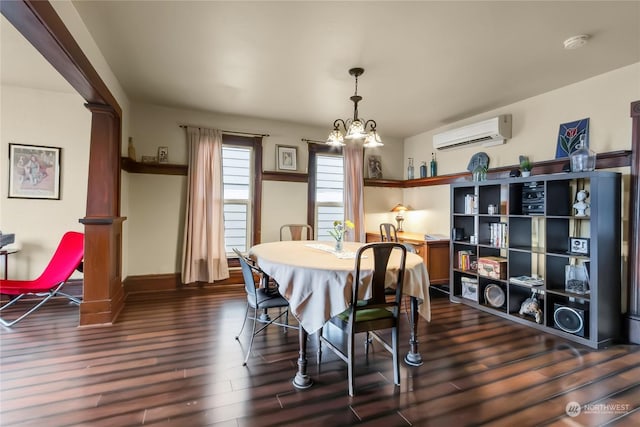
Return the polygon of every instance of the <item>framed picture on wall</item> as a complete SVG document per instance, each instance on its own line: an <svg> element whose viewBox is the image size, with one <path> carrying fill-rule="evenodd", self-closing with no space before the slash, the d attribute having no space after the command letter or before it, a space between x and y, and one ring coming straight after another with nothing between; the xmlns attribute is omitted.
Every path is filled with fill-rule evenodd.
<svg viewBox="0 0 640 427"><path fill-rule="evenodd" d="M297 147L291 146L280 145L276 145L276 150L277 164L278 170L288 170L297 171Z"/></svg>
<svg viewBox="0 0 640 427"><path fill-rule="evenodd" d="M61 148L54 147L14 144L9 143L9 187L8 198L45 199L60 199Z"/></svg>
<svg viewBox="0 0 640 427"><path fill-rule="evenodd" d="M368 158L368 179L383 179L382 166L382 160L380 155L369 155Z"/></svg>
<svg viewBox="0 0 640 427"><path fill-rule="evenodd" d="M164 146L158 148L158 154L157 159L158 157L158 163L167 163L169 162L168 151L168 147Z"/></svg>
<svg viewBox="0 0 640 427"><path fill-rule="evenodd" d="M561 124L559 128L556 150L556 158L566 158L578 148L581 136L584 136L584 142L586 147L589 147L589 118L585 118L583 119Z"/></svg>

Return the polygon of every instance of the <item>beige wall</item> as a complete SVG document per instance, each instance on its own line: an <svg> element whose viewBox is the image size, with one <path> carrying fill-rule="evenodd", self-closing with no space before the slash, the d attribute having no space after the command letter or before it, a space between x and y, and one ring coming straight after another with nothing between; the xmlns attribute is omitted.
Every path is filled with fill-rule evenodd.
<svg viewBox="0 0 640 427"><path fill-rule="evenodd" d="M129 136L133 138L137 156L156 156L158 146L168 146L170 163L185 164L187 156L185 131L179 124L190 124L227 130L269 134L263 140L263 170L276 171L275 155L276 145L296 146L298 150L298 172L307 173L308 155L306 144L300 139L325 140L330 127L315 128L292 123L273 121L255 118L179 109L133 102L131 106L131 124ZM128 275L136 275L171 273L180 271L186 181L186 177L125 173L127 185L128 227ZM307 223L307 183L264 181L263 185L261 222L262 242L278 240L280 226L285 223ZM400 140L386 137L385 146L374 152L383 156L383 174L388 178L402 179L402 144ZM368 192L364 195L373 201L367 206L374 211L379 203L388 209L400 201L401 190Z"/></svg>
<svg viewBox="0 0 640 427"><path fill-rule="evenodd" d="M63 233L68 230L84 231L84 227L77 221L86 215L87 184L91 114L84 106L85 101L70 88L70 93L65 93L6 86L2 86L0 94L1 104L0 153L8 153L8 142L36 145L48 145L62 148L61 201L7 199L8 186L6 169L8 162L6 155L0 155L0 230L16 233L17 244L22 247L21 253L11 256L9 273L12 278L19 279L33 278L43 270L54 251ZM128 99L70 1L62 0L51 3L83 51L117 100L122 110L123 135L128 134ZM123 270L125 277L128 265L127 247L128 223L124 221ZM127 217L128 183L123 175L122 190L122 214Z"/></svg>
<svg viewBox="0 0 640 427"><path fill-rule="evenodd" d="M429 159L432 151L432 137L436 133L501 114L512 114L513 136L504 145L489 147L476 146L436 152L439 175L465 171L471 156L476 152L485 151L490 159L490 167L517 165L519 155L528 155L533 162L554 159L559 124L590 117L590 146L596 153L631 149L631 132L630 103L640 99L640 62L632 65L568 86L494 110L405 139L405 157L413 157L417 159ZM449 186L439 186L404 189L404 202L416 210L405 214L405 229L409 231L449 233ZM628 175L628 167L621 170ZM622 212L627 216L627 207Z"/></svg>
<svg viewBox="0 0 640 427"><path fill-rule="evenodd" d="M77 94L54 92L9 86L2 86L0 100L0 192L0 231L16 234L16 247L22 248L20 252L10 256L8 277L14 279L34 279L42 272L56 248L65 231L83 231L84 227L77 221L85 216L86 205L90 128L90 113L84 106L84 100ZM61 147L60 200L8 198L8 143ZM0 263L0 274L4 275L4 264Z"/></svg>

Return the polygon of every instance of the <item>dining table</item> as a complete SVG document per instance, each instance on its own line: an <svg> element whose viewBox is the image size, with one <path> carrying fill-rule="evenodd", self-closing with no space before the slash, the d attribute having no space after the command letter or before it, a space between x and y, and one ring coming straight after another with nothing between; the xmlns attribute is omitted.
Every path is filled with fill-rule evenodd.
<svg viewBox="0 0 640 427"><path fill-rule="evenodd" d="M293 380L293 386L302 389L309 387L314 383L307 373L306 347L308 335L316 332L331 318L346 310L351 300L352 288L356 268L355 259L356 251L366 243L352 242L344 242L343 248L340 252L328 241L279 241L257 244L249 249L248 254L268 276L275 281L282 296L289 301L289 310L299 323L299 347L298 370ZM423 362L418 350L417 329L418 315L430 322L431 315L429 295L429 281L428 272L422 258L414 253L407 253L402 293L410 297L410 312L409 319L411 328L408 352L403 361L412 366L420 366ZM373 257L365 257L362 261L360 291L359 299L364 299L368 296L373 269ZM397 272L400 262L400 255L395 250L388 262L386 280L387 286L395 288L397 280Z"/></svg>

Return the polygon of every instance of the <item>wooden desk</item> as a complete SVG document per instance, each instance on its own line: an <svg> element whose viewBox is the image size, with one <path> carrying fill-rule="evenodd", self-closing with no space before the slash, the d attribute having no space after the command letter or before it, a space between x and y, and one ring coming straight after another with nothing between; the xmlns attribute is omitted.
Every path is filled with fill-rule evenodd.
<svg viewBox="0 0 640 427"><path fill-rule="evenodd" d="M449 239L433 240L425 240L424 234L408 232L397 232L399 242L412 244L416 249L417 253L422 257L427 268L431 285L449 285ZM378 242L381 240L379 232L366 232L366 242Z"/></svg>

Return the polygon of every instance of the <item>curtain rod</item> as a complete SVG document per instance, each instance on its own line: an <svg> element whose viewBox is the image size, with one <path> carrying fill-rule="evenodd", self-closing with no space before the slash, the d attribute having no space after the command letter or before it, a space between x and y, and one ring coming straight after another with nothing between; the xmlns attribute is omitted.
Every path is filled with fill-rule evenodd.
<svg viewBox="0 0 640 427"><path fill-rule="evenodd" d="M310 140L312 139L301 138L301 141L308 143L315 143L326 144L326 141Z"/></svg>
<svg viewBox="0 0 640 427"><path fill-rule="evenodd" d="M267 134L263 134L246 132L239 131L221 130L220 131L225 134L238 135L258 136L263 137L268 137L271 135ZM190 127L194 127L200 129L204 128L207 129L213 129L210 127L202 126L190 125L180 124L179 127L184 128Z"/></svg>

